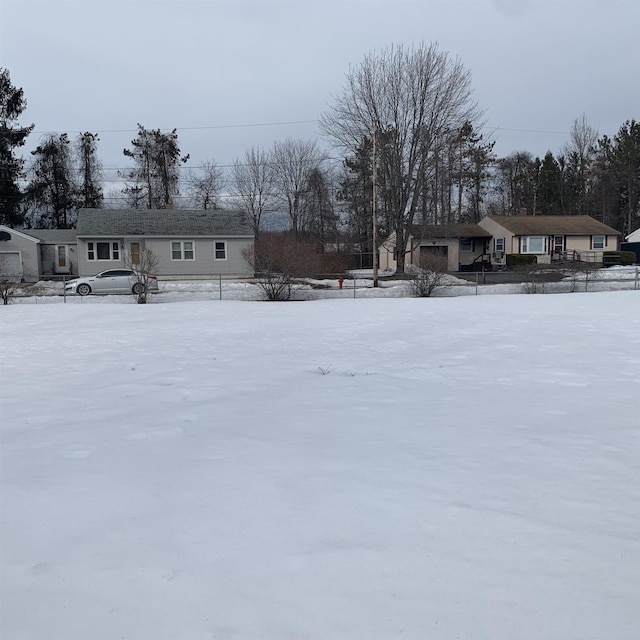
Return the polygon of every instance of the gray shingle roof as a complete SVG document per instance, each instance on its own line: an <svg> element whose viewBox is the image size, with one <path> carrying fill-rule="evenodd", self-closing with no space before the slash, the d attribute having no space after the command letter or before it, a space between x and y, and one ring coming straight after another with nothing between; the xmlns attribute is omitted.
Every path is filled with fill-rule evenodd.
<svg viewBox="0 0 640 640"><path fill-rule="evenodd" d="M76 233L78 237L117 236L171 236L175 237L194 236L253 236L253 231L244 212L233 210L209 210L153 209L138 210L130 209L81 209L79 212Z"/></svg>
<svg viewBox="0 0 640 640"><path fill-rule="evenodd" d="M76 229L26 229L24 230L19 230L23 233L39 240L46 244L76 244Z"/></svg>
<svg viewBox="0 0 640 640"><path fill-rule="evenodd" d="M620 235L618 231L587 215L526 216L503 216L493 215L488 217L514 234L519 236L540 234L547 235Z"/></svg>
<svg viewBox="0 0 640 640"><path fill-rule="evenodd" d="M437 238L486 238L491 237L491 234L476 224L472 224L458 223L460 224L426 225L413 225L411 228L411 234L414 239Z"/></svg>

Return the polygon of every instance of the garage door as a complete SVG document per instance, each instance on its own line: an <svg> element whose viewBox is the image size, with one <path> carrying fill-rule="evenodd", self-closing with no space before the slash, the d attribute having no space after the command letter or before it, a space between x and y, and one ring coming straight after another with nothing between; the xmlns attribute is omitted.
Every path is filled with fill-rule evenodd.
<svg viewBox="0 0 640 640"><path fill-rule="evenodd" d="M21 257L19 252L0 252L0 276L7 278L22 278L22 264Z"/></svg>

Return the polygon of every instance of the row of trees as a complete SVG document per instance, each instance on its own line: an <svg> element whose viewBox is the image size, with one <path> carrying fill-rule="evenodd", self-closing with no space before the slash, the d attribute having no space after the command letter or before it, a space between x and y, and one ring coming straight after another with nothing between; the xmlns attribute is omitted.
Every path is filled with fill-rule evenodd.
<svg viewBox="0 0 640 640"><path fill-rule="evenodd" d="M137 135L123 152L133 166L118 175L123 187L105 197L128 207L169 208L181 206L209 209L228 207L245 209L257 235L265 228L266 219L280 213L279 227L320 247L348 242L362 252L373 251L373 215L382 237L395 232L400 269L411 225L476 221L488 214L589 214L626 233L636 228L640 219L640 124L633 119L623 124L615 137L600 136L583 116L574 122L568 141L556 156L550 150L542 160L523 150L499 159L494 152L494 143L483 135L483 112L473 100L470 71L433 44L409 48L395 47L370 55L348 73L343 91L320 119L321 129L338 151L338 158L331 158L312 141L286 139L265 150L253 148L224 169L210 159L197 168L187 167L188 156L180 151L177 131L165 132L138 126ZM33 152L29 164L15 155L34 127L17 124L26 104L22 91L12 86L7 70L0 70L0 171L0 221L15 225L62 227L73 225L73 212L80 206L100 207L104 200L96 134L86 132L72 142L66 134L47 136Z"/></svg>

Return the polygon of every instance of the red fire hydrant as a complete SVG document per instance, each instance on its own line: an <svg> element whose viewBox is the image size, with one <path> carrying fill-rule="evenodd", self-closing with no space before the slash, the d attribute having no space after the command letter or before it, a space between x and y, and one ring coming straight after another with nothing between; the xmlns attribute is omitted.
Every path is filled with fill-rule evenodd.
<svg viewBox="0 0 640 640"><path fill-rule="evenodd" d="M339 289L341 289L343 288L343 284L344 280L343 276L340 276L339 279Z"/></svg>

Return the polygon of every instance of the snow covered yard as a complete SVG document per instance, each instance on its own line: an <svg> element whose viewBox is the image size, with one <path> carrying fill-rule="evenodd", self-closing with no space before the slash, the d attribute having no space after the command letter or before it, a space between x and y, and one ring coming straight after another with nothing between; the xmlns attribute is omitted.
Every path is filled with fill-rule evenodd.
<svg viewBox="0 0 640 640"><path fill-rule="evenodd" d="M392 298L276 303L208 300L142 305L120 296L121 304L15 304L1 309L0 635L3 639L130 640L294 639L635 640L640 636L640 402L640 291L618 291L588 294L467 296L429 299Z"/></svg>

